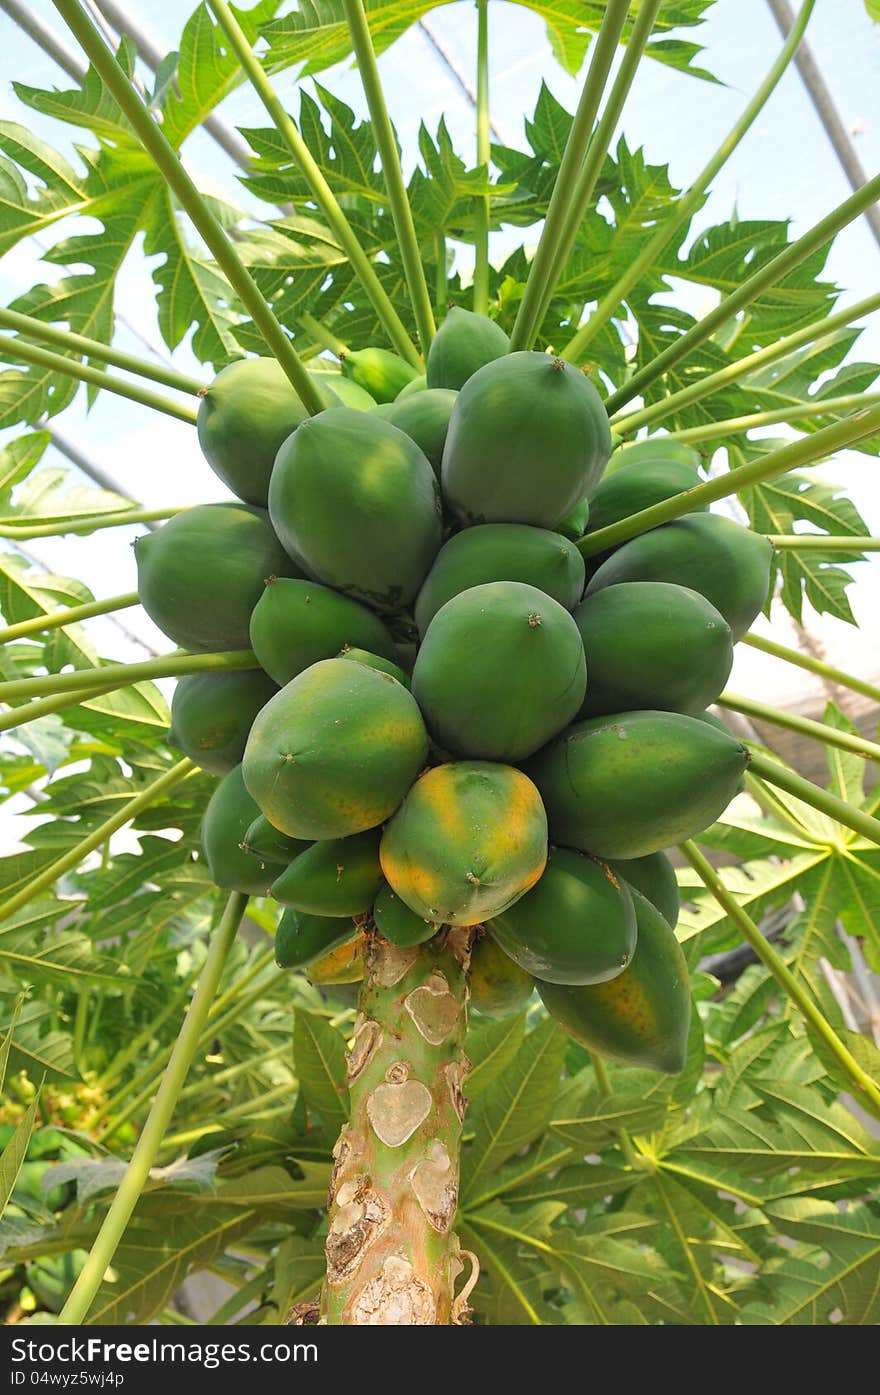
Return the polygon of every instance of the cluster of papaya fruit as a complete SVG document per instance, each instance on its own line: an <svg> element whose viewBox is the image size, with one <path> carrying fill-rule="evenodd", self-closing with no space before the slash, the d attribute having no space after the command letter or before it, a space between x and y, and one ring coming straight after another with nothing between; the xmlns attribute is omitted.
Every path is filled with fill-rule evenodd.
<svg viewBox="0 0 880 1395"><path fill-rule="evenodd" d="M191 650L253 649L260 668L183 677L173 699L171 740L220 780L203 820L203 850L213 878L222 887L273 896L285 908L275 940L278 964L304 968L316 982L350 982L361 976L365 931L411 947L450 925L480 925L471 972L472 1003L490 1016L517 1010L536 988L549 1011L574 1038L600 1054L670 1072L682 1067L691 1008L685 963L673 931L678 913L676 878L664 850L713 823L735 793L746 769L747 751L707 709L727 681L734 645L766 602L771 554L767 541L720 515L694 511L585 563L577 539L699 483L699 457L685 446L657 437L612 453L606 411L587 375L540 352L511 352L501 327L460 308L448 314L429 350L424 378L386 350L348 354L339 373L316 376L327 408L310 417L275 361L251 358L222 369L201 402L198 431L206 459L241 500L190 508L136 543L141 602L168 637Z"/></svg>

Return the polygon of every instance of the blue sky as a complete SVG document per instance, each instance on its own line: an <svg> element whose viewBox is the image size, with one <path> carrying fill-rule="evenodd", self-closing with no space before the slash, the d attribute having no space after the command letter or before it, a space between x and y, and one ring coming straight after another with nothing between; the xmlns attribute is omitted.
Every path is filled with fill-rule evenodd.
<svg viewBox="0 0 880 1395"><path fill-rule="evenodd" d="M654 62L642 63L621 124L631 146L644 145L649 161L669 164L672 182L685 187L717 145L765 73L781 42L765 0L717 0L706 25L689 33L705 45L704 64L722 80L720 86L698 81ZM789 71L758 122L717 179L700 226L726 218L735 207L741 217L789 217L796 236L849 194L849 189L796 73ZM133 495L153 507L220 497L223 491L200 457L190 429L104 394L87 416L82 395L60 422L66 432L119 478ZM880 28L868 20L862 0L820 0L807 34L847 126L858 130L857 147L869 174L880 168ZM579 86L555 64L541 20L525 8L494 0L490 6L491 101L493 118L505 136L518 141L543 79L562 102L573 107ZM420 119L433 129L444 111L456 142L464 149L473 141L473 115L462 95L420 32L414 28L380 59L380 69L405 152L411 160ZM34 543L32 552L58 571L80 574L100 595L126 590L135 584L130 535L114 531L89 540L63 539ZM853 301L877 289L880 251L862 222L839 236L827 268ZM69 86L69 81L4 15L0 15L5 73L30 84ZM874 532L880 532L880 499L876 462L851 454L823 467L823 473L846 484ZM464 72L474 70L475 14L473 4L461 2L433 11L428 20ZM148 265L136 256L120 282L119 309L157 344ZM186 146L186 160L203 185L239 199L233 165L205 135L197 135ZM0 261L0 292L7 301L37 279L50 279L59 272L38 262L39 250L31 242ZM186 9L174 0L132 0L132 9L143 26L169 48L176 42ZM8 79L0 89L0 117L25 121L63 148L69 148L70 132L18 105ZM364 105L357 73L343 66L321 75L324 83L362 113ZM262 112L246 88L229 98L222 112L234 124L266 124ZM857 602L874 605L880 560L858 568ZM859 344L859 356L880 359L880 317L876 317ZM126 656L129 647L106 621L99 633L106 652ZM33 8L60 32L66 32L49 0L34 0ZM283 74L276 85L295 109L295 77ZM146 637L152 628L134 612L129 623ZM175 358L183 369L195 367L185 347ZM122 330L119 344L138 350L136 340Z"/></svg>

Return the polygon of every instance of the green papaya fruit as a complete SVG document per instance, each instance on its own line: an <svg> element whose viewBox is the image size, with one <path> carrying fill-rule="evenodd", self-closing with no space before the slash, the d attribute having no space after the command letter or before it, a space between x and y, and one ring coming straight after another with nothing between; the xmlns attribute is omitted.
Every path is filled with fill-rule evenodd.
<svg viewBox="0 0 880 1395"><path fill-rule="evenodd" d="M531 976L522 970L499 946L489 934L483 934L474 942L468 976L469 995L469 1008L493 1019L501 1019L521 1011L528 1003L534 991L534 982Z"/></svg>
<svg viewBox="0 0 880 1395"><path fill-rule="evenodd" d="M634 888L654 906L674 929L678 921L680 909L680 894L674 867L664 852L657 852L627 861L614 861L610 864L613 870L630 888Z"/></svg>
<svg viewBox="0 0 880 1395"><path fill-rule="evenodd" d="M557 526L558 532L564 537L573 541L577 541L586 533L590 515L590 503L589 499L584 499L565 515Z"/></svg>
<svg viewBox="0 0 880 1395"><path fill-rule="evenodd" d="M426 374L420 374L404 385L396 397L394 402L400 402L411 396L427 389L427 379Z"/></svg>
<svg viewBox="0 0 880 1395"><path fill-rule="evenodd" d="M729 676L733 661L733 644L729 624L705 597L686 587L664 582L631 582L608 587L588 596L572 614L584 644L589 682L580 715L595 716L643 708L698 714L719 695Z"/></svg>
<svg viewBox="0 0 880 1395"><path fill-rule="evenodd" d="M373 415L339 407L310 418L286 441L278 453L270 487L270 517L284 547L303 559L309 572L324 583L384 610L402 607L414 599L441 543L441 520L436 480L427 458L407 435Z"/></svg>
<svg viewBox="0 0 880 1395"><path fill-rule="evenodd" d="M542 795L554 840L606 859L634 859L671 846L706 828L719 817L734 795L749 758L745 746L693 717L659 711L635 711L577 722L524 767Z"/></svg>
<svg viewBox="0 0 880 1395"><path fill-rule="evenodd" d="M766 538L718 514L691 514L636 537L616 549L595 572L587 587L586 596L617 583L640 581L662 581L688 587L700 593L716 607L730 627L734 643L742 637L764 606L768 595L772 549Z"/></svg>
<svg viewBox="0 0 880 1395"><path fill-rule="evenodd" d="M439 327L427 353L426 370L428 388L446 388L458 391L478 369L508 353L510 344L508 335L499 325L485 316L460 307L452 307Z"/></svg>
<svg viewBox="0 0 880 1395"><path fill-rule="evenodd" d="M419 376L418 370L389 350L373 347L357 351L347 351L341 358L343 373L367 392L377 403L391 403L401 390Z"/></svg>
<svg viewBox="0 0 880 1395"><path fill-rule="evenodd" d="M276 930L274 948L276 965L281 968L305 968L332 951L356 940L360 933L359 927L352 921L305 913L289 908L282 915Z"/></svg>
<svg viewBox="0 0 880 1395"><path fill-rule="evenodd" d="M371 830L346 838L322 840L298 855L273 883L270 894L280 903L311 914L334 917L363 915L370 911L383 880L378 855L380 834L378 830Z"/></svg>
<svg viewBox="0 0 880 1395"><path fill-rule="evenodd" d="M396 655L393 640L382 620L364 605L321 584L306 580L269 577L252 614L250 624L250 642L261 665L279 685L283 685L316 662L336 656L344 645L355 645L388 658Z"/></svg>
<svg viewBox="0 0 880 1395"><path fill-rule="evenodd" d="M242 768L249 792L273 825L296 839L341 838L379 825L393 813L424 764L428 747L424 724L413 696L395 679L368 666L335 658L314 664L284 687L259 713L248 739Z"/></svg>
<svg viewBox="0 0 880 1395"><path fill-rule="evenodd" d="M138 537L134 544L140 603L154 622L177 645L195 651L240 650L250 648L249 627L251 613L260 598L266 578L273 575L298 576L298 569L282 548L265 512L245 504L231 502L195 506L176 515L156 530Z"/></svg>
<svg viewBox="0 0 880 1395"><path fill-rule="evenodd" d="M396 404L392 403L376 403L370 410L370 415L380 419L387 420Z"/></svg>
<svg viewBox="0 0 880 1395"><path fill-rule="evenodd" d="M585 583L584 561L577 549L558 533L519 524L489 524L467 529L451 537L439 551L419 593L413 613L422 636L440 607L464 590L490 582L508 581L525 583L544 592L570 611L582 597Z"/></svg>
<svg viewBox="0 0 880 1395"><path fill-rule="evenodd" d="M406 905L386 882L380 890L373 905L373 916L378 933L397 946L406 947L421 944L432 938L440 928L439 923L424 919Z"/></svg>
<svg viewBox="0 0 880 1395"><path fill-rule="evenodd" d="M313 845L307 840L300 840L289 837L274 827L264 815L260 814L249 826L241 843L242 850L273 866L287 866L298 856Z"/></svg>
<svg viewBox="0 0 880 1395"><path fill-rule="evenodd" d="M590 511L587 532L589 534L678 494L701 483L696 463L674 460L647 460L619 466L617 470L604 476L590 499Z"/></svg>
<svg viewBox="0 0 880 1395"><path fill-rule="evenodd" d="M657 435L624 445L614 452L609 463L607 472L609 476L623 466L638 463L646 464L658 461L670 461L693 465L695 469L701 464L701 456L694 448L671 437L662 435Z"/></svg>
<svg viewBox="0 0 880 1395"><path fill-rule="evenodd" d="M269 480L277 451L283 442L308 415L300 399L279 363L273 358L257 357L238 360L221 369L201 398L197 419L198 438L204 456L215 473L241 500L266 508ZM333 386L322 379L319 385L325 394L327 407L339 402Z"/></svg>
<svg viewBox="0 0 880 1395"><path fill-rule="evenodd" d="M389 674L409 690L410 684L409 675L398 665L385 658L362 649L345 646L336 657L350 661L362 663L376 670Z"/></svg>
<svg viewBox="0 0 880 1395"><path fill-rule="evenodd" d="M242 759L249 730L257 713L278 690L277 685L260 669L197 674L182 677L177 682L171 706L171 724L168 741L209 773L225 775Z"/></svg>
<svg viewBox="0 0 880 1395"><path fill-rule="evenodd" d="M429 461L435 474L439 478L443 451L448 431L449 422L457 393L440 389L429 389L396 401L384 418L412 439L419 447Z"/></svg>
<svg viewBox="0 0 880 1395"><path fill-rule="evenodd" d="M593 489L606 465L611 446L607 414L595 387L577 367L539 352L515 352L479 368L460 392L452 412L442 463L441 477L444 496L451 509L466 523L500 522L524 523L553 528Z"/></svg>
<svg viewBox="0 0 880 1395"><path fill-rule="evenodd" d="M433 738L443 750L455 755L489 760L518 761L534 753L567 725L581 708L587 680L583 646L577 626L568 611L544 592L522 583L503 581L473 587L452 598L437 612L427 629L413 669L412 690Z"/></svg>
<svg viewBox="0 0 880 1395"><path fill-rule="evenodd" d="M533 977L552 983L575 984L598 983L622 973L632 958L636 942L636 919L630 891L607 863L567 848L552 848L546 869L535 887L502 913L487 922L486 928L507 955Z"/></svg>
<svg viewBox="0 0 880 1395"><path fill-rule="evenodd" d="M240 847L249 828L259 813L259 809L245 787L240 763L224 776L213 792L206 809L201 828L202 851L214 883L221 888L258 896L267 895L276 873Z"/></svg>
<svg viewBox="0 0 880 1395"><path fill-rule="evenodd" d="M569 1036L587 1049L630 1065L677 1075L685 1066L691 1011L691 1003L687 967L682 951L666 919L637 891L632 892L638 927L638 940L632 961L623 973L603 983L586 986L562 985L538 982L536 986L549 1013Z"/></svg>
<svg viewBox="0 0 880 1395"><path fill-rule="evenodd" d="M314 368L310 373L322 388L328 388L334 395L340 405L363 411L370 411L377 405L369 392L343 373Z"/></svg>
<svg viewBox="0 0 880 1395"><path fill-rule="evenodd" d="M707 711L695 715L697 719L711 726L715 729L736 740L740 739L729 725L720 717L716 714ZM737 787L737 793L745 789L746 780L744 772Z"/></svg>
<svg viewBox="0 0 880 1395"><path fill-rule="evenodd" d="M508 766L484 762L458 762L434 767L419 778L386 828L380 846L380 862L387 882L404 903L425 920L449 924L476 924L500 912L531 888L542 874L547 858L546 816L536 788L520 771Z"/></svg>

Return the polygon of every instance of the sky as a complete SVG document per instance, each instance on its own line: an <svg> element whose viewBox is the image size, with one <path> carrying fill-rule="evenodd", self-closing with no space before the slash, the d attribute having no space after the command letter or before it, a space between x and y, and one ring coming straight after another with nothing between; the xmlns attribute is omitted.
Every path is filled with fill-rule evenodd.
<svg viewBox="0 0 880 1395"><path fill-rule="evenodd" d="M782 42L765 0L717 0L705 25L686 34L705 45L704 64L721 82L705 83L648 60L640 68L620 125L631 146L643 145L650 163L669 163L672 182L685 188L717 146L766 72ZM741 218L789 218L796 237L848 195L848 185L794 68L790 69L753 129L719 175L695 228L726 219L735 208ZM83 393L58 422L68 436L116 477L131 496L154 508L222 498L225 492L200 456L195 435L189 427L104 393L89 413ZM870 23L862 0L819 0L807 36L869 175L880 167L880 26ZM504 139L521 140L524 116L533 110L542 80L572 110L580 86L555 63L540 19L524 7L493 0L489 7L492 116ZM419 121L434 129L444 113L456 144L465 149L473 140L473 111L422 33L414 28L380 58L380 71L407 162L412 161ZM31 543L28 550L51 570L81 577L101 596L135 589L132 529ZM839 235L826 270L854 301L877 290L880 250L862 221ZM32 85L68 87L69 79L4 15L0 14L4 72ZM877 461L849 452L822 467L822 476L838 480L851 494L873 533L880 533L880 492ZM470 77L475 69L475 7L463 1L433 11L427 20L459 68ZM128 321L160 349L148 263L136 254L120 278L118 306ZM248 204L230 160L205 134L186 143L186 162L203 187ZM30 241L0 261L0 293L6 303L36 280L55 278L61 271L39 261L40 249ZM834 661L864 668L871 663L870 639L835 621L812 622ZM175 0L132 0L131 11L163 46L174 46L186 9ZM749 651L738 660L739 689L763 694L769 681L795 697L803 691L804 674L764 674L764 660ZM68 151L72 132L18 104L8 78L0 88L0 118L22 121ZM856 567L857 581L850 593L857 613L870 621L880 594L880 557ZM107 620L95 620L91 632L105 655L123 659L144 654ZM365 115L358 73L342 65L321 75L321 82ZM224 103L223 115L232 124L267 124L255 98L243 87ZM130 611L125 624L144 640L166 650L169 646L140 611ZM876 315L858 344L857 357L880 359L880 318ZM33 0L33 9L75 46L49 0ZM284 73L275 83L289 106L296 110L296 78ZM185 346L173 356L179 368L205 375ZM126 328L119 328L118 345L143 354L143 346ZM793 642L783 616L773 631L785 642ZM518 233L495 241L499 255ZM64 463L50 450L45 465Z"/></svg>

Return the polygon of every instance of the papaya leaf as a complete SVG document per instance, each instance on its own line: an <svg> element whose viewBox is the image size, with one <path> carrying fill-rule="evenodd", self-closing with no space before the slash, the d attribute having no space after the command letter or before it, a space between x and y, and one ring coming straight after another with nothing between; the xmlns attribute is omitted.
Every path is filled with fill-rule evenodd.
<svg viewBox="0 0 880 1395"><path fill-rule="evenodd" d="M524 1012L495 1022L489 1021L469 1028L465 1053L472 1066L464 1081L464 1090L467 1098L472 1101L492 1084L510 1065L522 1043L525 1032L526 1016Z"/></svg>
<svg viewBox="0 0 880 1395"><path fill-rule="evenodd" d="M767 1206L767 1215L782 1235L801 1243L801 1248L768 1264L770 1300L749 1305L743 1311L743 1322L758 1324L822 1325L832 1323L875 1325L880 1313L877 1278L880 1261L880 1229L875 1208L863 1202L851 1204L843 1211L834 1203L808 1198L786 1198Z"/></svg>
<svg viewBox="0 0 880 1395"><path fill-rule="evenodd" d="M294 1062L301 1089L307 1105L318 1113L330 1133L336 1134L346 1120L348 1112L348 1091L345 1056L345 1040L340 1032L329 1024L325 1018L299 1008L294 1019Z"/></svg>
<svg viewBox="0 0 880 1395"><path fill-rule="evenodd" d="M0 1154L0 1217L2 1217L18 1180L27 1152L38 1108L41 1090L39 1088L34 1097L17 1126L11 1138Z"/></svg>

